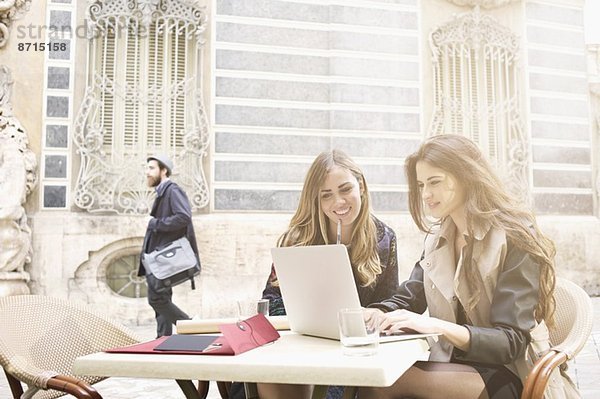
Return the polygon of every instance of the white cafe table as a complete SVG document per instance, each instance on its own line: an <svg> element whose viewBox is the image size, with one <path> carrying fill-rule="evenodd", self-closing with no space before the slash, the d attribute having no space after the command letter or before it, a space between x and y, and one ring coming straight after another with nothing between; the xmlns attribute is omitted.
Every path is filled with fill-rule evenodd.
<svg viewBox="0 0 600 399"><path fill-rule="evenodd" d="M393 342L381 343L377 354L370 356L344 356L339 341L312 337L286 332L277 341L236 356L143 354L96 353L76 358L72 371L77 375L85 375L109 377L127 377L186 380L238 381L264 383L308 384L319 386L337 385L346 386L374 386L383 387L392 385L415 361L427 359L429 347L425 339L417 339ZM320 386L312 397L322 395L325 390Z"/></svg>

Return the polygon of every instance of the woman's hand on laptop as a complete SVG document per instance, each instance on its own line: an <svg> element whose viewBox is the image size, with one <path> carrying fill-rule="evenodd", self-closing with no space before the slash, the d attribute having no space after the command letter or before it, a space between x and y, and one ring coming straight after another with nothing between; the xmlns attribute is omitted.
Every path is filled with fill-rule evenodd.
<svg viewBox="0 0 600 399"><path fill-rule="evenodd" d="M454 346L464 351L468 351L470 344L470 335L469 331L466 327L447 321L404 310L397 310L392 312L386 313L381 316L380 331L384 334L390 335L401 332L432 334L441 334Z"/></svg>
<svg viewBox="0 0 600 399"><path fill-rule="evenodd" d="M382 319L385 313L380 309L376 308L364 308L363 307L364 311L365 322L369 328L371 328L379 325L382 323Z"/></svg>
<svg viewBox="0 0 600 399"><path fill-rule="evenodd" d="M419 333L439 333L440 329L438 323L439 319L423 315L406 310L397 310L387 313L382 313L379 319L380 321L379 326L382 333L389 335L400 332Z"/></svg>

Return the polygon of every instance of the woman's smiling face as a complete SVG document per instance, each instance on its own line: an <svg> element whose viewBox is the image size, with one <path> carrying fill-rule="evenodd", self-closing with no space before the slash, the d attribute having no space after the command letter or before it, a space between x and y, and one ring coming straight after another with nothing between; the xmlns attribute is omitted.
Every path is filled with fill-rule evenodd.
<svg viewBox="0 0 600 399"><path fill-rule="evenodd" d="M328 173L326 178L321 187L319 195L321 208L330 221L330 225L337 225L338 220L341 220L343 227L351 227L359 214L362 205L360 184L357 179L348 169L338 166L334 166Z"/></svg>
<svg viewBox="0 0 600 399"><path fill-rule="evenodd" d="M416 171L417 181L421 194L426 214L438 218L442 218L447 216L462 208L465 202L465 191L463 187L453 175L424 161L418 161L416 165Z"/></svg>

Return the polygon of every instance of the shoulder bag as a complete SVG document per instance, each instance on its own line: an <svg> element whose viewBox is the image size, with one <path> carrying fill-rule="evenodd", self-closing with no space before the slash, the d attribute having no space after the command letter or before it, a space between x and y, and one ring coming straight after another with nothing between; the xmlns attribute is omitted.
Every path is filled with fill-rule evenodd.
<svg viewBox="0 0 600 399"><path fill-rule="evenodd" d="M150 253L142 253L142 263L148 275L152 275L153 278L147 278L148 282L156 292L160 293L165 291L172 287L180 284L187 280L191 280L192 289L195 289L194 277L200 273L200 267L194 252L187 238L183 237L155 250Z"/></svg>

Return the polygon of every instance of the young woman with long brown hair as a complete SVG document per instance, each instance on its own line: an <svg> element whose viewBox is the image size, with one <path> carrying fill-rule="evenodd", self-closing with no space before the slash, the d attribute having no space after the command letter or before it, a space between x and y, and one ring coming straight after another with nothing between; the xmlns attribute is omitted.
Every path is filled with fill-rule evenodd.
<svg viewBox="0 0 600 399"><path fill-rule="evenodd" d="M441 334L436 343L432 344L429 361L416 363L392 387L360 389L360 398L488 398L501 399L520 398L522 382L529 370L526 356L533 328L546 328L544 323L552 323L555 276L553 260L555 253L554 244L538 228L534 215L508 192L476 145L467 138L456 135L440 135L428 139L404 162L408 180L410 213L418 228L427 234L422 258L415 266L409 280L404 282L396 295L373 306L385 312L380 319L380 328L390 333L404 329ZM422 314L427 308L429 316Z"/></svg>

